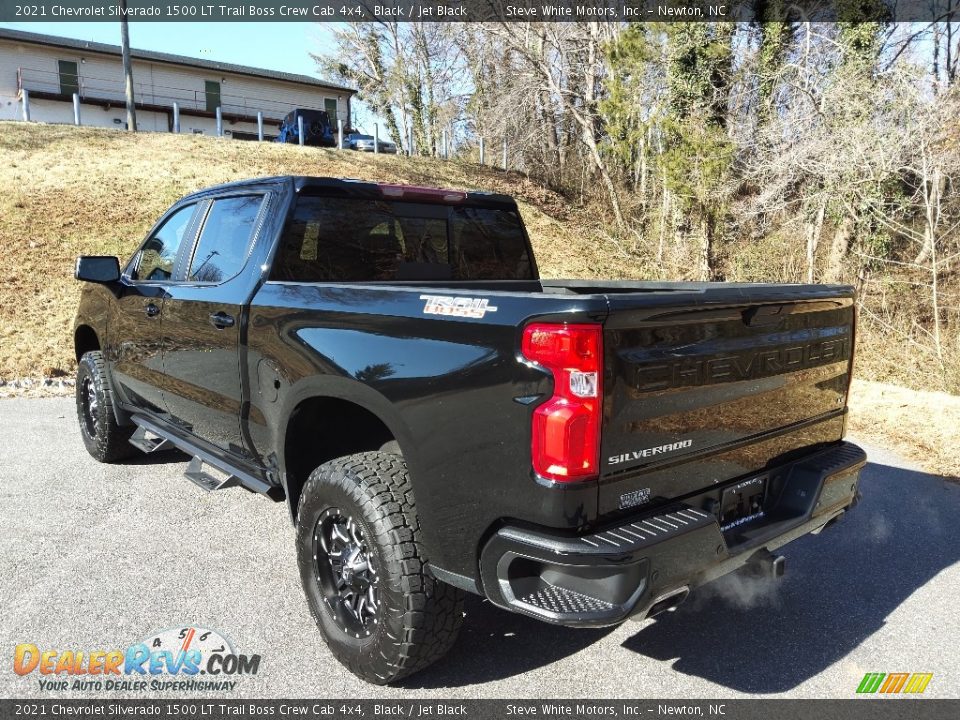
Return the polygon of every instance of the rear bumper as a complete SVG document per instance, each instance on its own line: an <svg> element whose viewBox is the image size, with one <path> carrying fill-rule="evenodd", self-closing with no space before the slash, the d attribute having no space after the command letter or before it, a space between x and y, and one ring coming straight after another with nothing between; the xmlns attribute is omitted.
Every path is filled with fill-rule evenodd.
<svg viewBox="0 0 960 720"><path fill-rule="evenodd" d="M843 443L758 475L767 475L769 489L762 518L722 532L714 507L718 507L723 487L742 482L742 478L658 510L631 517L588 535L568 536L547 530L506 526L499 529L483 547L479 566L486 596L500 606L555 624L586 627L613 625L633 616L641 620L675 604L688 590L770 555L772 551L799 537L826 527L857 502L859 474L867 459L862 449L850 443Z"/></svg>

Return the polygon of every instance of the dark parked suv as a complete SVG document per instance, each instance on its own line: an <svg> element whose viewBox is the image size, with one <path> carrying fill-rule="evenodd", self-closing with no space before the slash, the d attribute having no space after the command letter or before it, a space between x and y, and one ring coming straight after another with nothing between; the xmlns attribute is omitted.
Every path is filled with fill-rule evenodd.
<svg viewBox="0 0 960 720"><path fill-rule="evenodd" d="M279 134L275 142L286 143L299 143L299 118L303 118L304 140L304 145L323 146L330 147L336 145L336 137L327 112L322 110L296 109L286 115L279 126Z"/></svg>

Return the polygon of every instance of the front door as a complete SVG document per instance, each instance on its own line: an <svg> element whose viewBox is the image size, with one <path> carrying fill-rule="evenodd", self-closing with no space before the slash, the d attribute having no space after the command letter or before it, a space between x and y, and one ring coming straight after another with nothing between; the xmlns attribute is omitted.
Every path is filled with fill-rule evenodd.
<svg viewBox="0 0 960 720"><path fill-rule="evenodd" d="M216 198L207 207L197 243L189 259L183 281L170 286L164 305L163 338L164 403L173 421L199 438L237 455L244 454L240 423L242 397L240 376L239 347L243 308L252 290L251 272L243 272L259 222L264 196L259 193Z"/></svg>
<svg viewBox="0 0 960 720"><path fill-rule="evenodd" d="M161 415L164 411L161 389L163 383L161 326L168 291L182 253L192 245L193 220L198 205L190 204L172 209L156 226L129 264L122 278L118 298L111 315L108 336L111 340L105 347L105 359L110 365L115 388L122 400L133 406Z"/></svg>
<svg viewBox="0 0 960 720"><path fill-rule="evenodd" d="M329 122L331 127L334 131L337 127L338 115L338 103L336 99L330 98L326 98L324 101L324 108L327 113Z"/></svg>

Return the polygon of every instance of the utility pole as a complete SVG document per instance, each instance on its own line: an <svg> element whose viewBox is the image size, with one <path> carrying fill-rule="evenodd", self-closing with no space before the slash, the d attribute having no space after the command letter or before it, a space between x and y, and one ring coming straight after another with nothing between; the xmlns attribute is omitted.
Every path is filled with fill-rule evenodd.
<svg viewBox="0 0 960 720"><path fill-rule="evenodd" d="M127 0L119 0L120 12L122 59L123 69L125 77L125 84L127 115L127 126L129 131L136 132L137 127L133 80L127 14Z"/></svg>

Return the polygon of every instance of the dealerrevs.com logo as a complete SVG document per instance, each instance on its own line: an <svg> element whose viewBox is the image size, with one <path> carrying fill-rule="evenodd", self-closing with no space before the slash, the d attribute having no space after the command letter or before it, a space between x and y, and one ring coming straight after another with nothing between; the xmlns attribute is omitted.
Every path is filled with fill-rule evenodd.
<svg viewBox="0 0 960 720"><path fill-rule="evenodd" d="M41 690L116 692L163 691L232 691L238 684L237 676L254 675L259 671L261 656L237 654L230 640L216 631L199 627L183 627L165 630L123 649L62 650L41 648L31 643L19 643L14 650L13 669L18 676L36 676Z"/></svg>

